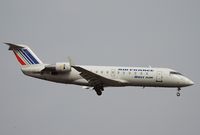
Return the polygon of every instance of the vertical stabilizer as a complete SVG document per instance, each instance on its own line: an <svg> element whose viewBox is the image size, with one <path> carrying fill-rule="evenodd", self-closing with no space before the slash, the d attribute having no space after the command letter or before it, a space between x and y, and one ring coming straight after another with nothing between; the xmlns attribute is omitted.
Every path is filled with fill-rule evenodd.
<svg viewBox="0 0 200 135"><path fill-rule="evenodd" d="M16 57L16 58L20 64L22 66L29 65L42 64L42 62L29 47L25 45L16 44L8 43L4 43L7 44L9 46L9 50L12 50L14 53Z"/></svg>

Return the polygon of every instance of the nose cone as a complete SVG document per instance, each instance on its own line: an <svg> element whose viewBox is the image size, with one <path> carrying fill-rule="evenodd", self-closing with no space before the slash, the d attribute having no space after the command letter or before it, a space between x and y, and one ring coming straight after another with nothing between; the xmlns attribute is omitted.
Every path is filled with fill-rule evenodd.
<svg viewBox="0 0 200 135"><path fill-rule="evenodd" d="M194 82L191 80L188 81L188 86L194 85Z"/></svg>
<svg viewBox="0 0 200 135"><path fill-rule="evenodd" d="M194 85L194 82L191 80L187 78L184 79L184 83L187 87L188 86Z"/></svg>

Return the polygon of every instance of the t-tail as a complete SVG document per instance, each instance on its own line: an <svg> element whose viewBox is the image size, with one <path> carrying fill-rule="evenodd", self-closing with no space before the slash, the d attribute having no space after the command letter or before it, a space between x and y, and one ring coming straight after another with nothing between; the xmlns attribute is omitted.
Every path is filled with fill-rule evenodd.
<svg viewBox="0 0 200 135"><path fill-rule="evenodd" d="M35 54L28 46L19 44L5 43L6 44L9 46L9 50L13 51L16 57L16 58L22 67L25 66L29 66L39 64L43 64L42 62Z"/></svg>

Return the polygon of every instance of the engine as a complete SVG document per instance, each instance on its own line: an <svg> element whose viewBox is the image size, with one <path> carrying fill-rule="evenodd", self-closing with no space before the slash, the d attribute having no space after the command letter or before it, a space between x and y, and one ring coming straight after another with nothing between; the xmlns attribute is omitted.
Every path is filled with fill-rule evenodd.
<svg viewBox="0 0 200 135"><path fill-rule="evenodd" d="M70 72L71 71L71 67L70 63L56 63L56 64L55 68L57 72Z"/></svg>

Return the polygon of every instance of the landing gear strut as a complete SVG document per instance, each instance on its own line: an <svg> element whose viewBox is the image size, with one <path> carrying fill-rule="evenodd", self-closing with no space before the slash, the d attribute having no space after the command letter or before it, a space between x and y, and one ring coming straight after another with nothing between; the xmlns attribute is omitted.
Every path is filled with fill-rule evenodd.
<svg viewBox="0 0 200 135"><path fill-rule="evenodd" d="M176 95L177 95L178 98L180 96L180 92L181 88L179 87L178 86L178 91Z"/></svg>
<svg viewBox="0 0 200 135"><path fill-rule="evenodd" d="M95 86L93 89L95 90L97 95L100 96L102 95L102 91L104 91L104 90L103 86Z"/></svg>

